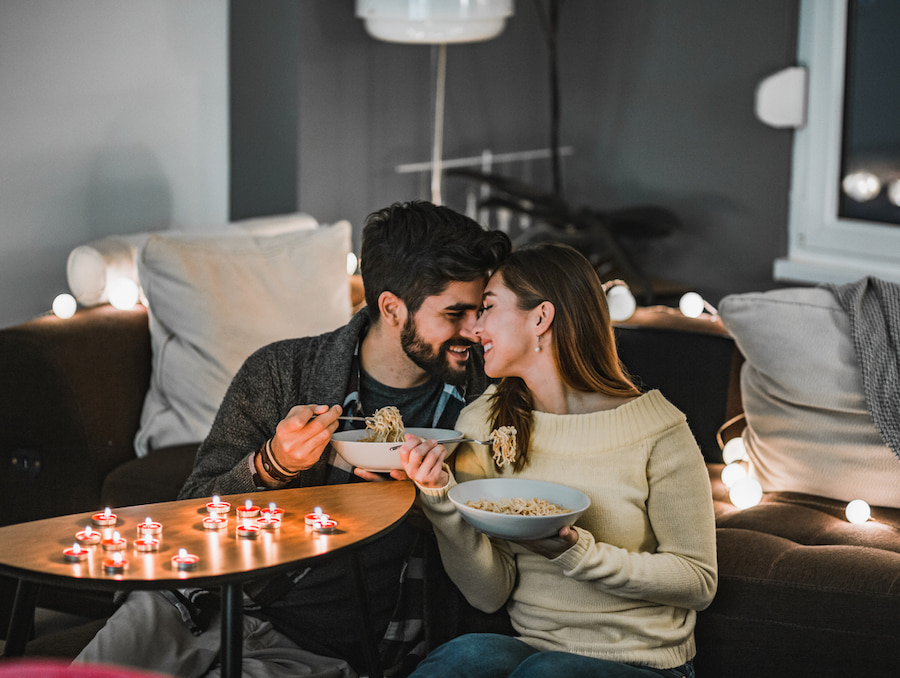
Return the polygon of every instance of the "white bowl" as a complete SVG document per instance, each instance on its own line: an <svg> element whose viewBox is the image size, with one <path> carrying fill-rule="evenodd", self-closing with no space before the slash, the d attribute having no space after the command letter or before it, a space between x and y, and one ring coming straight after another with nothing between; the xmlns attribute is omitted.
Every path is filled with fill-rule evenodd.
<svg viewBox="0 0 900 678"><path fill-rule="evenodd" d="M387 472L393 469L402 468L398 451L390 448L400 446L399 442L382 443L370 442L360 442L359 439L366 437L367 432L364 428L337 432L332 435L331 443L340 456L352 465L365 470L376 472ZM406 427L405 431L426 439L445 439L458 438L462 436L460 432L447 429ZM447 452L451 454L457 443L446 444Z"/></svg>
<svg viewBox="0 0 900 678"><path fill-rule="evenodd" d="M540 539L556 535L563 525L573 525L590 505L590 497L579 490L551 482L518 478L496 478L467 481L454 486L448 493L449 498L466 521L485 534L510 540L527 540ZM528 516L498 513L474 508L467 505L468 501L481 499L495 501L509 498L520 498L524 499L539 498L570 509L567 513L543 516Z"/></svg>

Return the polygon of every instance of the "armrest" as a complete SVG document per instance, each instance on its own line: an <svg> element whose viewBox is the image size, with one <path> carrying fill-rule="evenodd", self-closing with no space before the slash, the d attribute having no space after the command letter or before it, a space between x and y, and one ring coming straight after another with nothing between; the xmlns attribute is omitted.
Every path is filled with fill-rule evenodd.
<svg viewBox="0 0 900 678"><path fill-rule="evenodd" d="M0 461L6 469L0 477L0 525L99 508L102 480L116 466L134 457L133 442L151 373L151 352L147 313L143 306L131 311L119 311L108 305L80 311L67 321L49 315L0 331L0 409L4 422L0 429Z"/></svg>

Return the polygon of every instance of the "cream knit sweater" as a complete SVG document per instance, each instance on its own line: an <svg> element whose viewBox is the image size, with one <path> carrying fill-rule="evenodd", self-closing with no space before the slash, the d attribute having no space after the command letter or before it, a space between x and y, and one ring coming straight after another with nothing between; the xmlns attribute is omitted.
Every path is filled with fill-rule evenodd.
<svg viewBox="0 0 900 678"><path fill-rule="evenodd" d="M581 415L554 415L535 411L529 463L517 477L551 481L577 488L591 496L592 505L576 524L578 542L552 561L506 540L490 539L464 522L446 496L455 479L442 489L421 488L420 503L433 523L445 568L472 605L488 613L506 604L513 624L523 641L542 650L556 650L661 668L677 667L693 657L696 611L708 607L716 590L717 576L714 517L708 476L702 457L683 415L656 390L611 410ZM460 445L456 453L456 477L459 482L479 478L512 476L511 470L496 471L487 446ZM485 440L489 436L488 399L493 387L463 411L456 426L465 435Z"/></svg>

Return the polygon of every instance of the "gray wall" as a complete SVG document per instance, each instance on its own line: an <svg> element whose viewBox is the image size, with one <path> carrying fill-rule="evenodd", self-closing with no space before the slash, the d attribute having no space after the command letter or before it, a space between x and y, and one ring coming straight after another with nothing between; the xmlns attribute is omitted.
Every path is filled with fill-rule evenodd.
<svg viewBox="0 0 900 678"><path fill-rule="evenodd" d="M428 180L394 173L395 165L430 159L434 47L386 44L368 37L351 0L220 0L216 2L81 0L4 0L0 5L0 272L0 327L13 324L46 310L54 294L65 288L65 257L74 246L107 234L151 230L175 223L194 224L301 209L326 222L348 217L358 230L366 214L393 201L428 196ZM566 0L561 23L562 141L577 153L565 161L564 195L571 203L601 209L651 202L674 209L685 223L682 234L647 249L644 263L656 275L699 290L715 303L725 293L772 288L771 261L785 253L792 132L766 128L752 116L754 89L763 76L794 62L797 0ZM494 41L449 47L444 157L546 147L549 127L546 53L533 2L520 0L505 32ZM546 165L534 164L518 177L550 189ZM460 179L445 181L445 202L462 210Z"/></svg>
<svg viewBox="0 0 900 678"><path fill-rule="evenodd" d="M224 221L228 215L227 3L174 0L2 0L0 7L0 261L0 326L12 325L46 311L57 292L66 291L65 265L68 253L75 246L111 233L134 233L182 223L194 225Z"/></svg>
<svg viewBox="0 0 900 678"><path fill-rule="evenodd" d="M562 144L574 146L575 155L565 161L564 195L572 204L604 209L642 203L657 204L673 209L685 223L681 234L646 249L643 261L652 274L698 290L715 303L726 293L772 288L772 261L786 251L792 131L767 128L753 114L755 87L763 77L795 62L797 0L570 0L564 2L559 36L562 89ZM238 26L232 26L232 57L246 67L242 77L254 81L253 95L244 99L233 90L233 115L251 106L257 119L247 128L232 127L232 139L282 128L283 98L296 95L296 139L285 133L280 151L271 142L232 156L234 176L252 166L256 181L232 187L232 208L237 214L266 213L255 188L263 176L282 183L282 163L296 162L296 185L285 188L273 205L294 199L299 208L327 221L348 217L358 229L366 214L396 200L429 197L427 182L393 172L396 164L430 160L434 47L383 43L370 38L353 12L353 0L282 0L265 3L270 23L290 22L300 40L271 31L288 58L296 51L296 61L273 73L266 61L254 72L256 42ZM504 33L492 42L449 46L444 157L540 148L548 145L549 123L546 51L534 3L520 0ZM458 179L445 181L445 203L463 210ZM524 178L551 189L546 164L531 166ZM252 5L261 13L264 6L251 0L232 0L232 7Z"/></svg>

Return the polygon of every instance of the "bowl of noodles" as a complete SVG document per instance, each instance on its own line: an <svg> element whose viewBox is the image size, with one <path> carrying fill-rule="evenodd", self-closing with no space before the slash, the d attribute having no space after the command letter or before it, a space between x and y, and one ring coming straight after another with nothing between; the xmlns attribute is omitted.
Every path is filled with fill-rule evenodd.
<svg viewBox="0 0 900 678"><path fill-rule="evenodd" d="M454 486L448 493L449 498L464 519L474 527L489 536L513 540L532 540L555 536L563 525L572 525L590 506L590 497L577 489L551 482L518 478L493 478L468 481Z"/></svg>
<svg viewBox="0 0 900 678"><path fill-rule="evenodd" d="M403 468L400 461L398 450L391 450L403 442L404 438L401 436L399 441L371 441L371 431L363 429L336 432L332 434L331 443L340 456L353 466L373 472L388 472L393 469ZM461 437L461 433L452 429L405 427L405 433L411 433L425 439L443 440ZM457 446L453 443L446 443L448 454Z"/></svg>

